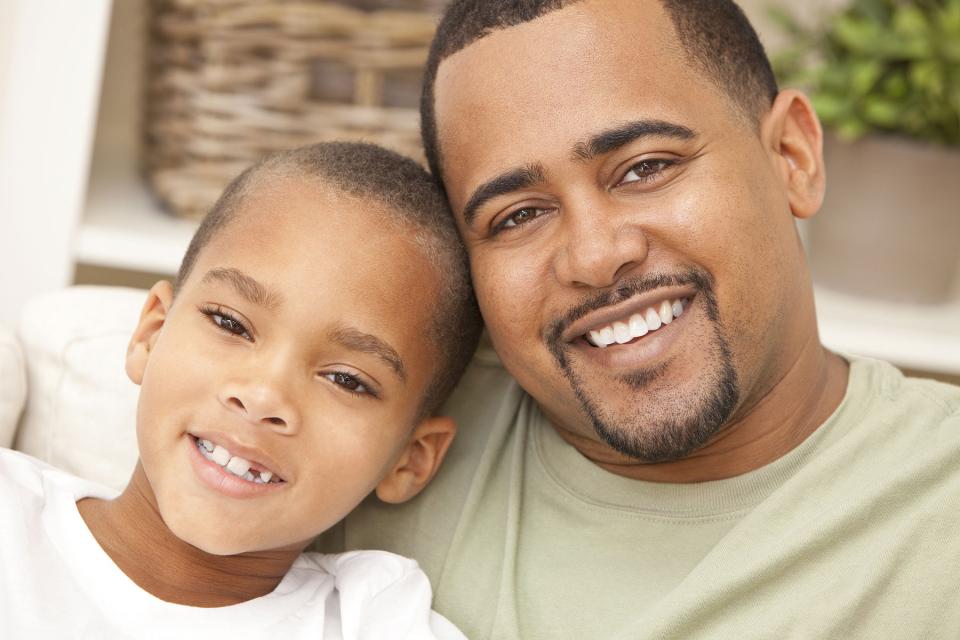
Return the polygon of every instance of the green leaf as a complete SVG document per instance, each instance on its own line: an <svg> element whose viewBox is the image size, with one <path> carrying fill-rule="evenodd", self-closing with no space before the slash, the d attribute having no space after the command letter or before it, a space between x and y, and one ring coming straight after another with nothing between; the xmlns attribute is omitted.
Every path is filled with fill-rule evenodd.
<svg viewBox="0 0 960 640"><path fill-rule="evenodd" d="M865 100L862 106L861 111L866 121L876 126L887 128L892 128L896 126L901 116L902 109L902 105L896 102L877 98Z"/></svg>
<svg viewBox="0 0 960 640"><path fill-rule="evenodd" d="M838 124L835 129L837 134L840 138L848 141L852 141L861 137L867 133L869 129L866 124L859 120L851 118Z"/></svg>
<svg viewBox="0 0 960 640"><path fill-rule="evenodd" d="M817 113L824 122L837 122L851 112L851 101L846 97L836 96L821 94L816 94L811 97L811 101Z"/></svg>
<svg viewBox="0 0 960 640"><path fill-rule="evenodd" d="M880 61L874 60L858 60L853 65L851 71L851 78L850 89L855 95L860 96L867 94L872 89L879 79L883 72L884 67Z"/></svg>
<svg viewBox="0 0 960 640"><path fill-rule="evenodd" d="M924 13L918 6L908 3L904 3L897 6L894 12L893 19L893 29L898 34L907 37L919 37L924 38L929 37L930 26Z"/></svg>
<svg viewBox="0 0 960 640"><path fill-rule="evenodd" d="M881 41L880 29L873 23L852 17L846 16L839 19L834 25L833 34L838 42L855 53L869 54L876 53Z"/></svg>
<svg viewBox="0 0 960 640"><path fill-rule="evenodd" d="M780 81L807 89L824 125L849 139L869 131L901 133L960 146L960 0L846 0L843 7L824 15L820 28L811 28L792 14L785 0L776 0L783 8L771 9L771 15L789 37L785 56L778 56L775 67Z"/></svg>
<svg viewBox="0 0 960 640"><path fill-rule="evenodd" d="M944 70L942 65L936 60L923 60L915 63L911 65L909 74L911 82L917 87L929 95L934 96L941 96L945 94L944 79Z"/></svg>

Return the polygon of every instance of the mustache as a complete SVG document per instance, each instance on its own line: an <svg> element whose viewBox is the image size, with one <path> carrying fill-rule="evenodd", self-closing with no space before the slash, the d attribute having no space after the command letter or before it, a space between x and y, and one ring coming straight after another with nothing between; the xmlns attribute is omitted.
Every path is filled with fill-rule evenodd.
<svg viewBox="0 0 960 640"><path fill-rule="evenodd" d="M544 334L545 342L555 356L562 353L561 336L569 326L587 314L603 308L615 305L638 295L666 287L693 286L698 293L705 293L708 300L713 300L714 281L712 276L702 268L690 267L674 273L655 273L622 280L607 288L593 293L550 324ZM713 321L719 320L715 304L708 304L707 309L709 319Z"/></svg>

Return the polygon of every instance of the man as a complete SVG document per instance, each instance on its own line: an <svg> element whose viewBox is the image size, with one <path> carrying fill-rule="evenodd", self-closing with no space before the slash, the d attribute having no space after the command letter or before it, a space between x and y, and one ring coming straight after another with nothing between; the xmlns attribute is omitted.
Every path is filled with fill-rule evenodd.
<svg viewBox="0 0 960 640"><path fill-rule="evenodd" d="M384 547L418 558L435 584L435 607L473 638L956 638L960 632L960 512L960 389L905 378L888 364L840 357L819 343L811 282L793 220L816 214L825 189L821 128L807 98L795 91L779 91L757 37L736 5L725 0L454 1L439 28L428 65L422 109L425 145L433 172L442 180L470 256L474 283L493 346L515 383L482 351L450 406L461 427L447 466L427 495L402 510L371 503L349 521L331 546Z"/></svg>

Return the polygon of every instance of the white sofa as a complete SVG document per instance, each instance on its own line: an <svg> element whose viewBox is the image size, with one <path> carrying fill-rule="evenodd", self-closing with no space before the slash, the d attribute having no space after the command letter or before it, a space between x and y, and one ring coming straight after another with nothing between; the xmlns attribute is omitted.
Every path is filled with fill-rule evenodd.
<svg viewBox="0 0 960 640"><path fill-rule="evenodd" d="M124 374L124 360L127 344L146 296L146 291L125 288L81 286L74 287L35 298L26 305L14 334L0 327L0 446L18 449L77 475L121 490L126 485L137 458L135 427L137 388Z"/></svg>

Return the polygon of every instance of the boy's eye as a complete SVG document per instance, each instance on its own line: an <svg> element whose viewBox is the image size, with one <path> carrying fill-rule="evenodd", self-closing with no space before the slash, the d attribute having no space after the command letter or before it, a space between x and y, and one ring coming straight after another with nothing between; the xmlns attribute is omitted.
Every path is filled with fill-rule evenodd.
<svg viewBox="0 0 960 640"><path fill-rule="evenodd" d="M665 159L647 159L634 164L621 180L620 184L627 184L635 182L647 183L654 180L668 168L674 165L676 162Z"/></svg>
<svg viewBox="0 0 960 640"><path fill-rule="evenodd" d="M360 381L357 377L341 371L337 371L323 374L325 378L329 380L335 384L356 395L372 395L370 389Z"/></svg>
<svg viewBox="0 0 960 640"><path fill-rule="evenodd" d="M548 211L547 209L532 207L524 207L514 211L507 216L500 222L495 225L494 229L494 233L519 226L539 217Z"/></svg>
<svg viewBox="0 0 960 640"><path fill-rule="evenodd" d="M208 317L215 326L226 332L249 340L252 339L245 325L239 320L220 308L205 308L200 311Z"/></svg>

